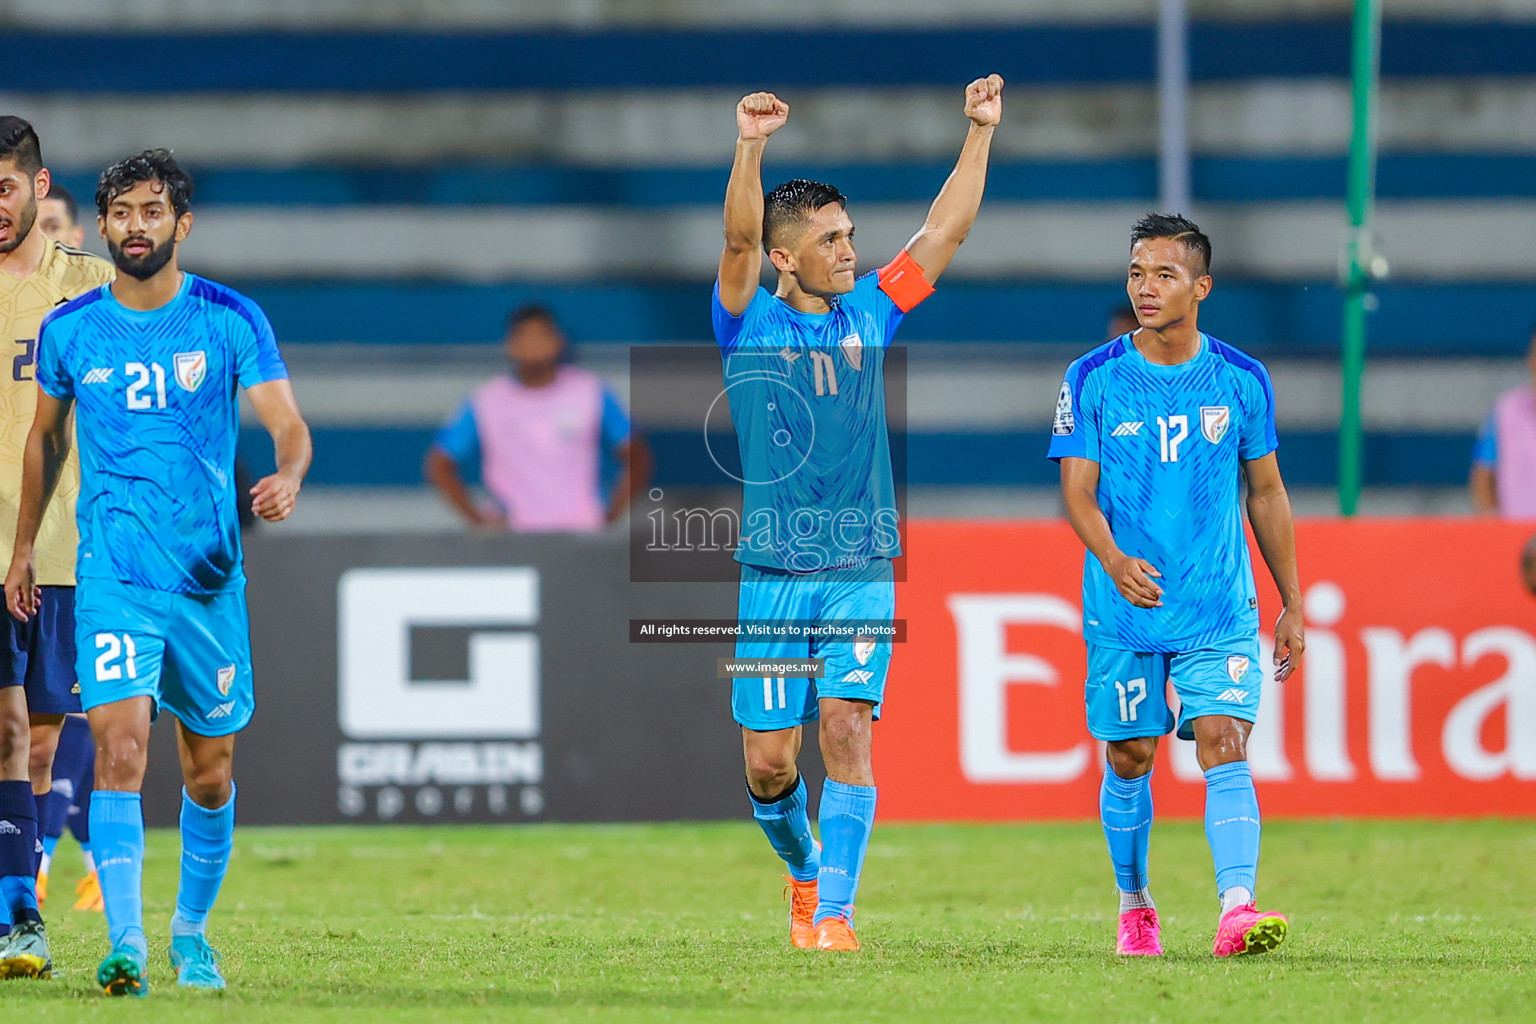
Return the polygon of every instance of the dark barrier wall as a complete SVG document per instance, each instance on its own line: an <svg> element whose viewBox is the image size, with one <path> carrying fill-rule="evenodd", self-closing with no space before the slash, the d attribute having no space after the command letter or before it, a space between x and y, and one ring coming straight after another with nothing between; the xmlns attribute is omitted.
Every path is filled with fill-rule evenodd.
<svg viewBox="0 0 1536 1024"><path fill-rule="evenodd" d="M732 723L727 681L715 678L716 658L732 653L727 644L629 644L629 618L735 618L737 589L731 584L630 584L627 542L623 537L400 536L283 538L277 527L247 544L248 589L257 693L256 717L237 743L235 765L242 823L598 821L733 818L746 815L739 729ZM175 825L180 787L173 726L168 715L155 728L144 802L149 825ZM813 737L808 737L807 775L818 778Z"/></svg>

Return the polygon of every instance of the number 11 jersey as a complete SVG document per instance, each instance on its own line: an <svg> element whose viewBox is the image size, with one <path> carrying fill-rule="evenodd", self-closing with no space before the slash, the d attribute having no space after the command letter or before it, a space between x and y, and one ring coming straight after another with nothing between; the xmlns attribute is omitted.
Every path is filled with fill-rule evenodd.
<svg viewBox="0 0 1536 1024"><path fill-rule="evenodd" d="M131 310L118 302L107 285L87 293L48 315L39 337L38 384L49 396L76 402L76 432L81 464L79 577L117 580L164 592L213 595L244 585L238 522L234 467L239 421L237 389L289 376L266 316L252 301L230 289L187 272L174 299L154 311Z"/></svg>
<svg viewBox="0 0 1536 1024"><path fill-rule="evenodd" d="M1086 555L1083 577L1084 636L1090 643L1137 652L1193 652L1235 637L1255 635L1258 625L1256 596L1240 500L1241 462L1261 458L1277 448L1272 384L1262 363L1203 333L1199 352L1192 360L1174 366L1150 363L1126 334L1071 363L1058 398L1048 458L1079 457L1099 463L1098 501L1121 551L1148 561L1161 573L1162 608L1138 609L1120 595L1111 578L1091 553Z"/></svg>

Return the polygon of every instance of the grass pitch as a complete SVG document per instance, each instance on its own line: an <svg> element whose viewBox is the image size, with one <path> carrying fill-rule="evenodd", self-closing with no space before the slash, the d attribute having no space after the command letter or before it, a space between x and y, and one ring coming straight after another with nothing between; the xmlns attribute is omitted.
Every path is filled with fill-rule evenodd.
<svg viewBox="0 0 1536 1024"><path fill-rule="evenodd" d="M1288 945L1275 955L1219 962L1209 956L1216 911L1209 858L1199 823L1158 823L1151 870L1169 954L1158 960L1123 960L1112 955L1116 913L1109 866L1097 825L993 826L877 826L859 899L860 955L817 954L788 947L777 862L751 822L710 825L244 829L211 931L231 987L222 994L179 991L164 958L179 850L174 832L152 832L145 874L153 991L145 1001L102 998L91 981L106 946L103 918L68 909L78 855L62 849L47 914L60 976L49 982L7 982L0 990L6 1019L155 1021L474 1020L972 1021L1525 1021L1536 1019L1536 824L1488 821L1465 823L1272 823L1265 825L1260 901L1293 917Z"/></svg>

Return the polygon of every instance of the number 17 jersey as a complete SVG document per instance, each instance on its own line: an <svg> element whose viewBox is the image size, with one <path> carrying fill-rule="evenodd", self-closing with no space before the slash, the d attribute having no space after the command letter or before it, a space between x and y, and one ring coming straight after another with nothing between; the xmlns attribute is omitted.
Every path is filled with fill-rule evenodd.
<svg viewBox="0 0 1536 1024"><path fill-rule="evenodd" d="M1152 363L1138 351L1130 335L1120 337L1070 364L1058 400L1048 458L1079 457L1099 463L1098 501L1118 547L1129 556L1147 559L1161 574L1162 608L1139 609L1120 595L1112 579L1091 553L1086 555L1083 579L1084 636L1090 643L1137 652L1191 652L1258 631L1257 603L1240 499L1241 462L1260 458L1277 449L1272 384L1262 363L1202 333L1200 353L1187 362L1172 366Z"/></svg>
<svg viewBox="0 0 1536 1024"><path fill-rule="evenodd" d="M151 311L130 310L115 299L109 286L98 288L59 308L44 321L39 341L38 385L55 399L74 400L82 481L77 514L81 536L77 573L81 579L114 579L158 591L206 595L236 589L244 584L237 514L234 469L239 420L237 389L289 376L266 317L252 301L230 289L187 272L174 299Z"/></svg>

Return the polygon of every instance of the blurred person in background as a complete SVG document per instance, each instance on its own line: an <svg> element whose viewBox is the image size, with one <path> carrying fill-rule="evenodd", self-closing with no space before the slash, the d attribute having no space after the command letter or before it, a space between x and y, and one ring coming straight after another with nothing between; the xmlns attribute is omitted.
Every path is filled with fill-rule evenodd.
<svg viewBox="0 0 1536 1024"><path fill-rule="evenodd" d="M66 715L54 758L51 791L39 801L39 831L43 849L37 880L37 896L40 907L47 899L49 873L56 847L67 827L80 845L86 873L77 883L75 909L102 912L104 906L90 845L87 809L93 784L95 765L95 752L85 714ZM48 195L37 200L37 227L46 237L74 250L80 250L84 241L84 228L78 222L78 204L73 195L60 185L53 184Z"/></svg>
<svg viewBox="0 0 1536 1024"><path fill-rule="evenodd" d="M1533 326L1526 362L1532 381L1501 394L1484 423L1475 446L1469 484L1474 507L1479 514L1496 514L1505 519L1536 519L1536 326Z"/></svg>
<svg viewBox="0 0 1536 1024"><path fill-rule="evenodd" d="M425 458L424 475L471 526L519 531L597 532L624 516L632 496L647 485L650 458L642 442L633 437L628 416L614 393L595 373L569 364L569 345L551 310L541 305L525 305L509 316L504 344L512 367L475 390L438 436ZM463 468L477 463L494 505L478 505L464 482ZM604 462L617 463L617 475L604 498Z"/></svg>
<svg viewBox="0 0 1536 1024"><path fill-rule="evenodd" d="M75 250L83 249L85 228L78 223L78 203L68 190L57 184L52 184L48 195L37 200L37 225L46 237Z"/></svg>
<svg viewBox="0 0 1536 1024"><path fill-rule="evenodd" d="M1127 302L1111 309L1104 339L1107 342L1138 330L1140 326L1135 309Z"/></svg>

